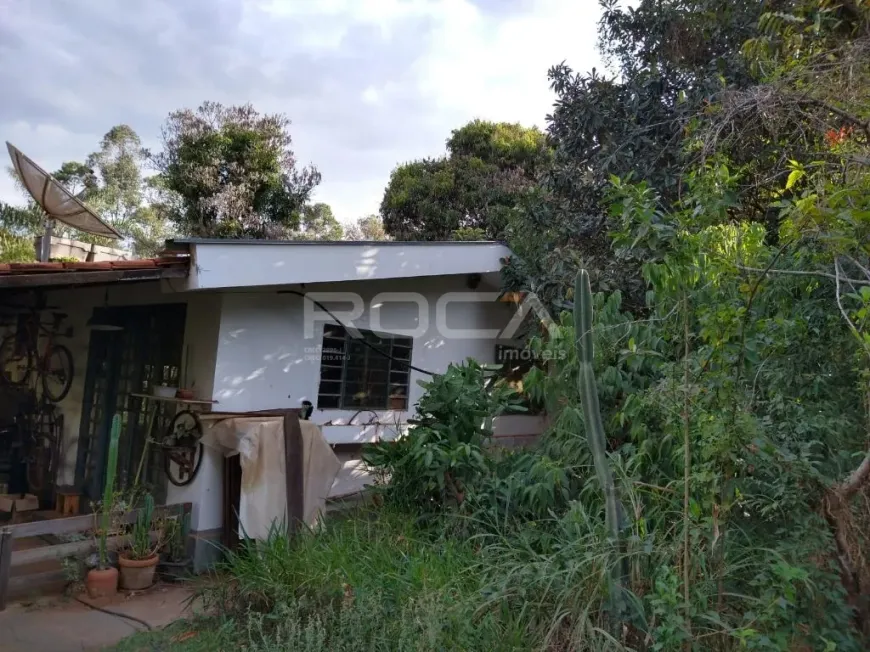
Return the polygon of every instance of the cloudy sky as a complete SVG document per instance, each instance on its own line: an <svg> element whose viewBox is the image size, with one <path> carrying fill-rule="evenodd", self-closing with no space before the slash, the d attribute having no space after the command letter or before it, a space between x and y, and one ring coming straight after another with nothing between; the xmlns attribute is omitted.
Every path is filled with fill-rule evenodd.
<svg viewBox="0 0 870 652"><path fill-rule="evenodd" d="M548 67L563 60L582 71L600 65L596 50L597 0L141 0L0 0L0 141L7 139L49 170L66 160L84 158L113 124L129 123L150 147L154 147L165 116L174 109L196 106L206 99L229 103L251 102L259 111L287 113L298 160L317 164L324 177L315 197L332 205L337 216L347 221L376 211L390 173L397 163L442 153L450 130L475 117L543 126L553 100L545 77ZM21 203L10 179L0 174L0 200Z"/></svg>

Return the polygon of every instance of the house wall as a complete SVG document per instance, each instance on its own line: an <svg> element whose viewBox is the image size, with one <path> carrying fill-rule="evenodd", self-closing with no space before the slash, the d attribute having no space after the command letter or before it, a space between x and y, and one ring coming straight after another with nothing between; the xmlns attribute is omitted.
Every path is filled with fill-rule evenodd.
<svg viewBox="0 0 870 652"><path fill-rule="evenodd" d="M300 406L304 399L317 405L322 329L328 318L317 323L309 338L305 332L306 299L274 289L250 292L174 292L171 285L154 282L52 292L47 303L68 314L75 336L66 343L74 354L75 376L72 389L61 405L65 418L63 467L59 478L62 483L73 482L90 332L85 325L95 307L173 303L188 304L184 342L188 355L188 369L198 397L217 399L217 409L227 412ZM414 338L411 364L435 373L444 372L449 364L471 357L482 363L494 361L494 338L445 337L440 330L436 307L439 297L449 292L468 292L466 275L307 285L305 292L355 292L363 299L363 314L352 321L356 327L392 333L418 328L422 331ZM197 568L202 568L215 550L207 540L218 539L222 524L223 460L220 452L206 447L203 462L195 480L187 487L168 486L167 502L192 502L191 524L196 544ZM329 443L361 443L398 434L424 390L416 382L430 377L414 370L410 375L408 410L357 413L353 410L316 409L311 419L322 426ZM501 330L514 314L507 304L488 302L451 303L446 312L447 327ZM371 301L382 292L418 293L424 309L410 299L400 303ZM331 310L348 310L348 303L324 301Z"/></svg>
<svg viewBox="0 0 870 652"><path fill-rule="evenodd" d="M305 335L305 298L273 291L222 294L213 395L222 411L241 411L299 407L304 399L317 404L323 322L318 323L311 338ZM425 331L414 339L411 363L415 366L436 373L445 371L448 365L471 357L482 363L494 361L494 339L448 338L439 333L435 311L438 298L448 292L467 291L465 275L411 280L308 285L306 292L356 292L364 299L364 313L352 323L359 328L393 332L425 326ZM403 426L424 390L416 382L430 377L414 370L410 376L408 411L362 412L351 422L356 410L315 409L311 420L322 425L329 443L361 443L395 435ZM190 500L199 506L192 519L193 529L215 539L222 524L222 459L219 452L207 449L201 469L195 481L181 493L171 493L174 499ZM451 329L470 328L501 330L513 314L508 306L496 302L470 303L453 304L447 311L446 323ZM381 292L415 292L423 297L427 307L422 312L416 303L372 303L372 299ZM330 310L347 309L349 305L324 302Z"/></svg>
<svg viewBox="0 0 870 652"><path fill-rule="evenodd" d="M320 374L320 349L324 323L334 321L326 316L306 337L304 325L306 299L295 295L270 293L227 293L223 295L214 392L214 396L225 410L248 410L299 407L305 399L316 405ZM363 297L364 313L352 323L359 328L395 333L420 328L425 330L413 340L412 365L436 373L445 371L449 363L472 358L482 363L494 362L495 338L445 337L439 330L435 312L438 299L448 292L468 292L464 275L411 280L309 285L306 292L353 292ZM423 392L417 381L430 379L427 374L412 370L410 377L408 411L397 411L315 410L311 420L322 425L329 444L359 443L390 434L394 423L403 423ZM451 329L485 329L499 332L514 314L506 304L490 301L451 303L447 309L446 324ZM399 303L371 299L384 292L418 293L425 305L424 309L409 300ZM324 302L331 311L350 310L349 302ZM365 427L371 421L381 424L379 428ZM309 311L318 310L309 304ZM348 422L356 415L352 426Z"/></svg>

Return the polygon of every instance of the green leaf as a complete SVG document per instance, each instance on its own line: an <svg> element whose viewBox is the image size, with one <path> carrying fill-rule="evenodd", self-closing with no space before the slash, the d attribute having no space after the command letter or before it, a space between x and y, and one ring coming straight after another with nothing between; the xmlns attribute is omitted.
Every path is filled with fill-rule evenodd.
<svg viewBox="0 0 870 652"><path fill-rule="evenodd" d="M786 190L790 190L799 180L805 176L805 172L801 169L793 169L790 173L787 179L786 186L785 185Z"/></svg>

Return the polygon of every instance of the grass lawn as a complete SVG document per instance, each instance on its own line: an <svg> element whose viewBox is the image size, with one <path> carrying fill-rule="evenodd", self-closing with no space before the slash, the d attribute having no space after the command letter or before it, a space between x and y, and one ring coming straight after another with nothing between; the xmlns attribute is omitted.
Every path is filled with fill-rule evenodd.
<svg viewBox="0 0 870 652"><path fill-rule="evenodd" d="M114 648L125 652L152 650L292 650L301 652L375 650L526 650L532 648L522 627L504 610L483 608L486 603L480 550L475 541L452 539L419 529L410 517L386 509L373 513L363 510L333 521L320 534L307 533L291 544L277 532L269 539L229 557L219 579L203 588L202 597L206 612L221 616L176 623L161 631L138 633Z"/></svg>

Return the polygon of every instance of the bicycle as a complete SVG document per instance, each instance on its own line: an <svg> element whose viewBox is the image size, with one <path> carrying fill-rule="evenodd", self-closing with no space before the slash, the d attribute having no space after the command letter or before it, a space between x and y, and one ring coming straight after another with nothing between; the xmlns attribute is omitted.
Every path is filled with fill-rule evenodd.
<svg viewBox="0 0 870 652"><path fill-rule="evenodd" d="M26 419L26 435L25 458L27 465L27 480L31 491L38 493L42 492L47 486L53 485L56 478L60 461L60 444L63 428L63 415L59 413L54 403L43 401Z"/></svg>
<svg viewBox="0 0 870 652"><path fill-rule="evenodd" d="M44 325L38 312L34 311L20 320L15 333L4 338L0 343L0 375L4 381L14 385L27 385L34 372L41 383L44 395L53 402L60 402L65 398L71 388L74 372L73 356L65 345L55 343L55 338L59 336L70 337L72 328L68 328L61 333L61 325L66 316L62 313L52 313L51 325ZM39 351L40 334L45 337L45 344L43 350Z"/></svg>

